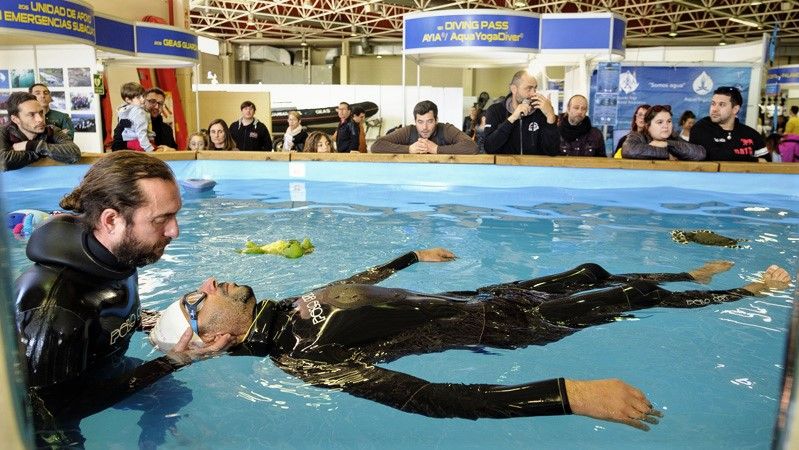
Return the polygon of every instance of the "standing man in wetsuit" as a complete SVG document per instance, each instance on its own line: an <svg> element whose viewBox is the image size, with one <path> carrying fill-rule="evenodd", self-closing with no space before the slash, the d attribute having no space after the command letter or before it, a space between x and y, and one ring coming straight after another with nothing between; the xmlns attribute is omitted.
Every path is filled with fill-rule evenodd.
<svg viewBox="0 0 799 450"><path fill-rule="evenodd" d="M80 398L93 396L92 388L100 380L114 375L124 366L121 362L134 331L140 327L142 314L138 291L137 268L156 262L160 259L171 240L178 237L177 214L181 207L179 190L171 169L162 161L137 152L124 151L109 154L89 169L78 187L61 200L60 206L81 215L58 215L35 231L27 244L27 256L35 264L16 280L16 316L20 345L26 357L27 378L39 440L64 446L80 443L83 437L52 432L54 428L71 426L60 422L62 408L71 403L70 396ZM222 349L228 344L229 336L222 335L213 344L199 352L187 348L193 333L187 328L173 351L174 357L195 357Z"/></svg>
<svg viewBox="0 0 799 450"><path fill-rule="evenodd" d="M485 141L484 146L486 153L492 154L555 155L559 154L560 138L556 122L557 118L552 105L548 98L537 91L538 81L524 69L514 74L510 86L510 92L503 101L493 104L486 110Z"/></svg>
<svg viewBox="0 0 799 450"><path fill-rule="evenodd" d="M696 308L735 300L788 286L791 278L784 269L770 265L761 280L733 290L672 292L659 287L657 283L689 281L708 283L715 274L728 270L733 263L718 260L686 273L612 275L596 264L584 264L566 272L532 280L488 286L476 290L428 294L372 285L419 261L449 261L455 256L445 249L435 248L410 252L394 260L297 297L278 301L257 301L250 287L208 279L194 292L188 293L164 310L150 334L150 341L166 352L181 337L180 333L190 323L197 339L212 343L220 333L230 334L238 344L232 351L238 355L268 356L283 370L315 386L337 389L405 411L434 417L491 418L575 414L617 422L645 430L661 416L640 390L616 379L578 381L560 378L513 386L434 383L376 365L409 355L444 351L449 349L512 348L552 343L588 326L611 323L626 316L625 312L653 307ZM159 370L169 372L173 367L164 364L149 374L148 380L157 379Z"/></svg>

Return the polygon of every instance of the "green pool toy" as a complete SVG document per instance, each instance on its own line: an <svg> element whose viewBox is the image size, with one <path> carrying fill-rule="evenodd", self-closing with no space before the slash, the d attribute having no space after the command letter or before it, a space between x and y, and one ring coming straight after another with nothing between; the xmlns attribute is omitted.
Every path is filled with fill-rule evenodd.
<svg viewBox="0 0 799 450"><path fill-rule="evenodd" d="M291 259L298 258L314 251L314 247L310 240L307 238L301 242L297 240L278 240L265 245L261 245L249 240L245 244L246 247L237 251L242 254L268 254L281 255Z"/></svg>

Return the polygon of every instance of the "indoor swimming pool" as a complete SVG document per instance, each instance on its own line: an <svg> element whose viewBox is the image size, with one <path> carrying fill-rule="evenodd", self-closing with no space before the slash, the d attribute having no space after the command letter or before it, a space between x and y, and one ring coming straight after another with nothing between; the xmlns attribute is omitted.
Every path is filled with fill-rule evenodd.
<svg viewBox="0 0 799 450"><path fill-rule="evenodd" d="M563 169L487 165L397 164L311 162L172 161L178 179L205 177L218 181L212 193L184 193L179 236L159 262L139 270L142 307L161 309L211 276L253 286L258 299L280 299L299 295L412 250L440 246L452 250L459 258L447 263L417 263L380 284L423 292L458 291L560 272L586 262L596 262L612 273L688 271L710 260L730 260L736 265L706 285L673 282L663 286L671 290L736 288L749 282L770 264L778 264L796 275L799 234L798 185L791 175L662 172L600 169ZM665 417L647 433L622 425L574 416L468 420L431 418L406 413L343 393L310 386L278 369L268 358L223 356L195 363L111 408L84 420L81 425L89 449L184 448L200 449L323 448L358 448L761 449L770 448L780 395L788 321L793 303L793 283L788 290L699 309L647 309L628 319L585 329L554 343L512 350L482 348L409 356L383 366L434 382L516 384L557 377L580 379L620 378L643 390ZM56 210L60 197L76 185L88 166L30 168L2 174L6 209ZM236 253L249 240L257 242L310 238L316 251L298 259ZM743 241L740 248L675 243L670 232L675 230L707 229ZM27 268L23 239L10 238L12 278ZM145 360L156 357L144 334L136 332L127 355Z"/></svg>

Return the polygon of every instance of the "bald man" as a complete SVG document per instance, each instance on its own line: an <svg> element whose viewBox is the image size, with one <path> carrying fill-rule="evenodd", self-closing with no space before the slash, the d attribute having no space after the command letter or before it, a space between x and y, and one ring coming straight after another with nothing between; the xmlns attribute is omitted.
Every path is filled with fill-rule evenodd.
<svg viewBox="0 0 799 450"><path fill-rule="evenodd" d="M585 156L606 157L604 138L600 130L592 126L590 119L587 115L588 107L588 99L581 95L574 95L568 100L566 112L560 116L558 127L560 138L560 156Z"/></svg>

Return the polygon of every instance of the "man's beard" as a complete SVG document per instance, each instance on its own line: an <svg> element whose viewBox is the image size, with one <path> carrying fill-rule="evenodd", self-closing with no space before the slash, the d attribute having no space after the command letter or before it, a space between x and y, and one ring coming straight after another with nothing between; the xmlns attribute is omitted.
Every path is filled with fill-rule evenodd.
<svg viewBox="0 0 799 450"><path fill-rule="evenodd" d="M159 260L163 254L165 248L171 241L170 237L159 240L156 244L147 245L143 243L134 236L131 229L127 229L123 240L114 253L120 263L130 267L142 267L153 263Z"/></svg>

